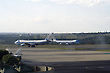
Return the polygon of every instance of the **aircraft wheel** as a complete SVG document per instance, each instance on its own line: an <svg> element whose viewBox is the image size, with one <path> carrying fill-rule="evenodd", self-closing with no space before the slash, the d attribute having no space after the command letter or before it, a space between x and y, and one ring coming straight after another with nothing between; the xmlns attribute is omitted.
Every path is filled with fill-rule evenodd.
<svg viewBox="0 0 110 73"><path fill-rule="evenodd" d="M35 47L35 45L30 46L33 47Z"/></svg>

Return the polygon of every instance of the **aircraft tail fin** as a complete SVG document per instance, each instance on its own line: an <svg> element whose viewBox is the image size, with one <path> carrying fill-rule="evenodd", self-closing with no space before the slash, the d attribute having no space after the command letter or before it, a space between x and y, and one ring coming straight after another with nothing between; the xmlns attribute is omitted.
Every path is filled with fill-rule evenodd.
<svg viewBox="0 0 110 73"><path fill-rule="evenodd" d="M46 38L46 40L51 41L55 40L54 33L49 34Z"/></svg>
<svg viewBox="0 0 110 73"><path fill-rule="evenodd" d="M21 48L17 50L15 54L16 55L21 56L22 54L22 49Z"/></svg>

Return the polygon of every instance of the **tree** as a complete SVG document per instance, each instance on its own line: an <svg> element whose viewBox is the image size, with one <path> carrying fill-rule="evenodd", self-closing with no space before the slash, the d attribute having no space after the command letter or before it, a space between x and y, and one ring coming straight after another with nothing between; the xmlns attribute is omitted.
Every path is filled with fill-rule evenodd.
<svg viewBox="0 0 110 73"><path fill-rule="evenodd" d="M16 57L9 54L5 55L4 55L2 59L2 62L6 65L11 65L12 66L20 64L19 63L19 61Z"/></svg>

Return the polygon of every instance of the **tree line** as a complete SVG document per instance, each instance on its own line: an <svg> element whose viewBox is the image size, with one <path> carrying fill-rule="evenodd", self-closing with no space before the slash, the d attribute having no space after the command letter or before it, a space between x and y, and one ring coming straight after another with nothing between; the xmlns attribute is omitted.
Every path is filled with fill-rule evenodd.
<svg viewBox="0 0 110 73"><path fill-rule="evenodd" d="M80 43L78 44L110 44L110 32L99 32L95 33L54 33L54 38L55 36L56 40L75 40L73 39L79 40ZM0 44L15 44L13 43L17 40L38 40L45 39L48 34L49 36L49 33L0 33Z"/></svg>

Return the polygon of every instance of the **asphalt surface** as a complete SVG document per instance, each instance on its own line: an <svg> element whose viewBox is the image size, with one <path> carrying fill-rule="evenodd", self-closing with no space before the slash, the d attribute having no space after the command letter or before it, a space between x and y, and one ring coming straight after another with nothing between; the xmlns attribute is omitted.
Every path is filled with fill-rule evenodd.
<svg viewBox="0 0 110 73"><path fill-rule="evenodd" d="M31 65L42 65L54 67L54 70L53 71L41 72L36 72L39 73L110 73L110 52L94 51L77 51L70 49L71 50L51 49L35 48L23 48L23 62Z"/></svg>

